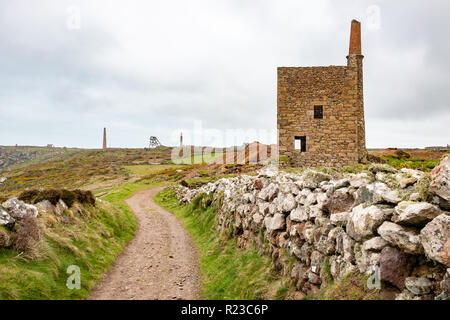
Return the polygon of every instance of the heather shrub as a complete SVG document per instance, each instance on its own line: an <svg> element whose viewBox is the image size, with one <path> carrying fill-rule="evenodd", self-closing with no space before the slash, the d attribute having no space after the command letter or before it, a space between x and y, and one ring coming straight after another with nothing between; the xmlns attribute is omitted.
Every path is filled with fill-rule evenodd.
<svg viewBox="0 0 450 320"><path fill-rule="evenodd" d="M10 243L13 249L20 252L24 252L31 255L36 247L36 243L41 239L41 231L37 222L37 219L32 217L26 217L20 220L17 224L17 229L11 233L10 238Z"/></svg>

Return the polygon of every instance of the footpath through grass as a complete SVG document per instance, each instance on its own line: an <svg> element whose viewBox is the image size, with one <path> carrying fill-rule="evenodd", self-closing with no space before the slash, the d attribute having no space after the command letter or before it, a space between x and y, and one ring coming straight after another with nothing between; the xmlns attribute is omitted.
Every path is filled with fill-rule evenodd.
<svg viewBox="0 0 450 320"><path fill-rule="evenodd" d="M202 298L211 300L260 299L284 299L288 289L281 280L272 273L270 258L263 256L259 256L256 247L252 249L243 249L237 248L235 239L222 235L217 231L214 212L218 206L205 195L201 195L190 204L186 205L180 204L176 198L174 190L170 188L166 188L155 196L155 202L167 210L174 213L183 224L192 237L199 252L203 286Z"/></svg>
<svg viewBox="0 0 450 320"><path fill-rule="evenodd" d="M33 257L28 257L26 253L21 253L9 248L0 249L0 299L49 299L53 300L78 299L84 299L108 270L128 242L133 238L137 224L136 217L124 201L137 192L152 186L150 181L143 181L136 183L125 184L109 190L102 199L110 202L98 201L96 207L84 207L81 214L76 210L66 210L62 216L69 223L61 223L54 214L41 214L37 220L43 234L42 240L38 243ZM80 267L81 283L80 289L68 289L67 284L68 275L67 268L72 265Z"/></svg>

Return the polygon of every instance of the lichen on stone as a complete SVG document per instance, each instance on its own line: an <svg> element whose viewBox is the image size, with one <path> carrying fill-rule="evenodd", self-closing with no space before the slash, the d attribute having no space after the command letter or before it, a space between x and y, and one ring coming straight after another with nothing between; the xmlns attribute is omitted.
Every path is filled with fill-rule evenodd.
<svg viewBox="0 0 450 320"><path fill-rule="evenodd" d="M428 201L431 196L429 189L431 181L431 179L429 175L427 174L425 174L417 181L416 186L416 191L419 193L420 197L423 201Z"/></svg>

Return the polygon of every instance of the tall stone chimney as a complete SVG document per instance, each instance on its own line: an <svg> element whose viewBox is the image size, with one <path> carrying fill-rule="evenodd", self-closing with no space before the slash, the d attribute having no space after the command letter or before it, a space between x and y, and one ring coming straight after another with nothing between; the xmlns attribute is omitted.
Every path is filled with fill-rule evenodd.
<svg viewBox="0 0 450 320"><path fill-rule="evenodd" d="M356 132L357 138L358 159L359 163L365 161L366 156L365 133L364 108L363 85L363 62L364 56L362 55L361 42L361 23L355 20L352 20L349 48L349 54L347 57L348 63L348 67L352 69L354 73L354 78L356 81L356 94L357 122L356 126L357 128Z"/></svg>
<svg viewBox="0 0 450 320"><path fill-rule="evenodd" d="M361 23L356 20L352 20L351 27L350 41L349 48L349 54L347 57L349 67L359 67L362 71L362 61L364 57L362 54L361 43Z"/></svg>
<svg viewBox="0 0 450 320"><path fill-rule="evenodd" d="M107 146L106 133L106 128L104 128L103 135L103 151L106 151L107 150Z"/></svg>
<svg viewBox="0 0 450 320"><path fill-rule="evenodd" d="M180 148L184 147L183 146L183 136L181 132L180 137Z"/></svg>

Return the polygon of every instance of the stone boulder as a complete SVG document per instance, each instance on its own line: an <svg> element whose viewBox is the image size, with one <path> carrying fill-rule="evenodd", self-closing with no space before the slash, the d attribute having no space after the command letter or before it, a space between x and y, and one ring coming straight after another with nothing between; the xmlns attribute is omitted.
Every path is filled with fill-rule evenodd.
<svg viewBox="0 0 450 320"><path fill-rule="evenodd" d="M311 219L319 218L323 216L323 212L320 207L320 205L312 205L308 207L307 208L310 220Z"/></svg>
<svg viewBox="0 0 450 320"><path fill-rule="evenodd" d="M353 208L355 200L353 195L349 194L347 188L342 188L335 191L332 195L327 198L323 204L323 210L331 214L349 211Z"/></svg>
<svg viewBox="0 0 450 320"><path fill-rule="evenodd" d="M303 188L296 197L296 200L299 204L304 205L306 204L307 199L310 194L312 194L311 190L307 188Z"/></svg>
<svg viewBox="0 0 450 320"><path fill-rule="evenodd" d="M335 225L338 226L346 226L348 222L350 214L349 212L339 212L341 213L336 213L331 215L330 218L330 222Z"/></svg>
<svg viewBox="0 0 450 320"><path fill-rule="evenodd" d="M10 228L14 226L15 220L15 219L11 217L5 209L1 206L0 207L0 226L5 226Z"/></svg>
<svg viewBox="0 0 450 320"><path fill-rule="evenodd" d="M407 254L395 248L391 247L386 247L381 251L380 262L380 276L381 280L386 281L390 283L395 286L401 290L405 290L405 280L410 274L412 270L412 264Z"/></svg>
<svg viewBox="0 0 450 320"><path fill-rule="evenodd" d="M35 205L39 212L42 212L48 214L52 214L55 212L55 208L51 203L50 201L46 200L45 200L35 204Z"/></svg>
<svg viewBox="0 0 450 320"><path fill-rule="evenodd" d="M254 181L254 185L255 189L260 191L261 190L264 188L264 184L262 180L263 179L257 179Z"/></svg>
<svg viewBox="0 0 450 320"><path fill-rule="evenodd" d="M402 172L404 174L405 174L410 177L412 177L418 180L422 178L425 174L423 171L406 168L403 168L399 171Z"/></svg>
<svg viewBox="0 0 450 320"><path fill-rule="evenodd" d="M368 251L380 251L389 244L388 243L388 242L381 237L375 237L371 239L364 242L363 245L363 250Z"/></svg>
<svg viewBox="0 0 450 320"><path fill-rule="evenodd" d="M291 182L280 183L280 191L286 194L289 194L298 195L300 191L298 187L295 183Z"/></svg>
<svg viewBox="0 0 450 320"><path fill-rule="evenodd" d="M286 226L286 220L284 215L279 213L277 214L276 214L272 217L266 217L265 219L266 223L266 227L269 232L277 230L283 230Z"/></svg>
<svg viewBox="0 0 450 320"><path fill-rule="evenodd" d="M26 203L16 198L11 198L2 204L3 206L8 212L11 217L17 220L18 220L22 219L26 217L30 217L37 218L38 214L38 209L34 206Z"/></svg>
<svg viewBox="0 0 450 320"><path fill-rule="evenodd" d="M427 202L415 203L402 202L395 207L393 216L392 221L399 224L412 225L423 225L428 222L432 220L436 217L442 213L439 208Z"/></svg>
<svg viewBox="0 0 450 320"><path fill-rule="evenodd" d="M412 254L421 254L424 252L420 239L419 234L416 230L411 228L407 228L391 222L385 221L378 229L378 234L385 240L391 244L396 246L406 252Z"/></svg>
<svg viewBox="0 0 450 320"><path fill-rule="evenodd" d="M318 187L321 182L331 180L331 176L327 174L321 172L310 170L306 170L302 177L303 179L303 187L314 189Z"/></svg>
<svg viewBox="0 0 450 320"><path fill-rule="evenodd" d="M356 193L356 203L366 203L370 202L375 204L384 202L396 204L402 201L398 194L397 190L392 190L385 184L381 182L377 182L364 186L360 187Z"/></svg>
<svg viewBox="0 0 450 320"><path fill-rule="evenodd" d="M450 216L445 214L441 214L430 222L422 229L420 233L420 237L426 256L449 267L450 267Z"/></svg>
<svg viewBox="0 0 450 320"><path fill-rule="evenodd" d="M382 209L374 205L366 207L362 204L352 209L350 214L346 229L348 234L355 240L360 241L367 239L371 237L375 234L377 228L389 217L392 212L392 209Z"/></svg>
<svg viewBox="0 0 450 320"><path fill-rule="evenodd" d="M281 204L281 208L283 212L290 212L297 207L297 203L293 195L289 193L284 197L283 198Z"/></svg>
<svg viewBox="0 0 450 320"><path fill-rule="evenodd" d="M303 222L308 221L309 217L308 212L304 206L299 205L297 208L291 211L290 216L291 221L298 222Z"/></svg>
<svg viewBox="0 0 450 320"><path fill-rule="evenodd" d="M243 194L242 198L242 202L246 204L250 203L253 204L255 203L255 198L253 194L251 193L246 193L244 194Z"/></svg>
<svg viewBox="0 0 450 320"><path fill-rule="evenodd" d="M372 179L371 175L368 173L361 173L353 175L350 181L350 186L355 188L359 188L360 187L371 183Z"/></svg>
<svg viewBox="0 0 450 320"><path fill-rule="evenodd" d="M334 190L337 190L341 188L349 187L350 185L350 179L346 178L342 179L336 181L333 181L332 185Z"/></svg>
<svg viewBox="0 0 450 320"><path fill-rule="evenodd" d="M430 192L440 197L445 205L444 207L449 208L450 206L450 156L446 156L434 170L430 174L431 180L429 188Z"/></svg>
<svg viewBox="0 0 450 320"><path fill-rule="evenodd" d="M259 198L265 201L271 201L275 198L279 191L279 187L277 184L271 183L266 187L261 190L258 196L258 198Z"/></svg>
<svg viewBox="0 0 450 320"><path fill-rule="evenodd" d="M59 215L61 215L65 212L64 211L68 209L68 207L62 199L60 199L56 205L55 208L55 213Z"/></svg>
<svg viewBox="0 0 450 320"><path fill-rule="evenodd" d="M399 181L400 188L404 189L411 185L412 185L417 182L417 178L413 177L408 177L404 178L400 178Z"/></svg>
<svg viewBox="0 0 450 320"><path fill-rule="evenodd" d="M269 165L259 170L258 175L260 177L266 177L271 178L277 176L279 172L278 167L275 165Z"/></svg>

